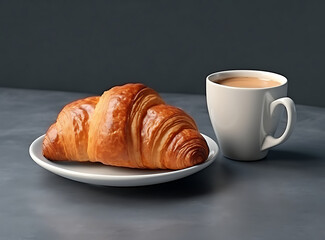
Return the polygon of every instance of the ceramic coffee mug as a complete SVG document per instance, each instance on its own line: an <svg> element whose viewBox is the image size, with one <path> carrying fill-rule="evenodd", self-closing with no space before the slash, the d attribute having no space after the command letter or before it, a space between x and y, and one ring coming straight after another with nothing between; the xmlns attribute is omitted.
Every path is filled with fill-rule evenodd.
<svg viewBox="0 0 325 240"><path fill-rule="evenodd" d="M206 93L208 110L211 122L223 155L231 159L247 161L262 159L267 155L269 149L287 140L293 130L296 119L296 112L294 103L291 99L287 97L287 80L284 76L274 73L262 71L248 70L231 70L227 71L217 72L209 75L206 79ZM218 81L229 78L237 77L251 77L272 80L279 82L279 85L273 87L259 88L249 88L225 86L218 83ZM287 125L282 135L277 138L273 136L275 132L284 108L287 111ZM285 108L277 107L282 104Z"/></svg>

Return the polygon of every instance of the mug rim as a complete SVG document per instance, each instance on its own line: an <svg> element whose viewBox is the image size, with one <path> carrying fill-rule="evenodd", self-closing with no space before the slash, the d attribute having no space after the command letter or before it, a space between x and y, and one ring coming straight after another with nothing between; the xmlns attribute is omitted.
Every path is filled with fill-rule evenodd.
<svg viewBox="0 0 325 240"><path fill-rule="evenodd" d="M240 70L226 70L215 72L210 74L206 77L206 81L211 83L213 85L218 86L224 88L234 89L247 91L248 90L252 90L256 91L257 90L261 90L272 89L282 87L287 84L288 81L286 77L280 74L273 72L261 70L255 70L244 69ZM253 76L247 76L248 73L248 75L255 74L261 74L266 76L270 79L274 80L280 83L280 85L270 87L256 88L238 87L222 85L223 84L218 84L216 81L228 78L231 78L232 73L236 75L236 77L245 77L245 75L248 77L255 77ZM220 77L220 75L229 75L226 77ZM216 77L216 79L211 79L212 77ZM240 76L242 72L244 76Z"/></svg>

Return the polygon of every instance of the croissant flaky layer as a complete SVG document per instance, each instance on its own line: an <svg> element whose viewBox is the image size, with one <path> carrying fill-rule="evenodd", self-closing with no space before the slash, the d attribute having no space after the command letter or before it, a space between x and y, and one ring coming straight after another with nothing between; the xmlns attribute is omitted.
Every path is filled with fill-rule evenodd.
<svg viewBox="0 0 325 240"><path fill-rule="evenodd" d="M59 160L82 161L100 162L106 165L135 168L160 169L183 169L203 162L207 159L209 151L206 141L201 135L193 119L181 109L166 104L160 96L152 89L142 84L126 84L126 85L114 87L107 91L100 96L90 97L72 102L64 107L59 114L55 123L50 126L43 141L43 155L50 160Z"/></svg>

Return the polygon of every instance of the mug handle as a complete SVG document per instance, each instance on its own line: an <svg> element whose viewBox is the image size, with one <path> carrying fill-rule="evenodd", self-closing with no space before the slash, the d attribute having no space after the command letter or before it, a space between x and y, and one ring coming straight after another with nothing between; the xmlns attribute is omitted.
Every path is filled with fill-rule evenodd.
<svg viewBox="0 0 325 240"><path fill-rule="evenodd" d="M277 138L272 137L274 136L268 135L266 136L261 146L261 151L266 150L277 145L278 145L283 142L286 141L293 131L296 120L296 112L295 105L292 99L287 97L283 97L283 98L278 99L271 102L270 107L270 113L272 117L272 115L276 107L277 106L281 104L284 106L287 112L287 123L286 128L281 136Z"/></svg>

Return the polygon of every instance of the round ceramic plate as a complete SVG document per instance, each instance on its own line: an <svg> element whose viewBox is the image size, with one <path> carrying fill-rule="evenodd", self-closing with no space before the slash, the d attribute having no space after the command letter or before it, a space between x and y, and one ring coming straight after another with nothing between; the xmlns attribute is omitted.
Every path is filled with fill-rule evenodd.
<svg viewBox="0 0 325 240"><path fill-rule="evenodd" d="M29 151L31 158L39 165L45 169L56 174L66 178L81 182L92 184L110 186L140 186L149 185L167 182L179 179L195 173L209 166L217 157L219 150L217 143L209 137L202 134L202 135L206 140L210 150L208 158L204 163L180 170L151 170L135 169L120 167L109 166L98 163L87 163L59 161L50 161L42 155L42 143L45 135L38 137L30 146Z"/></svg>

